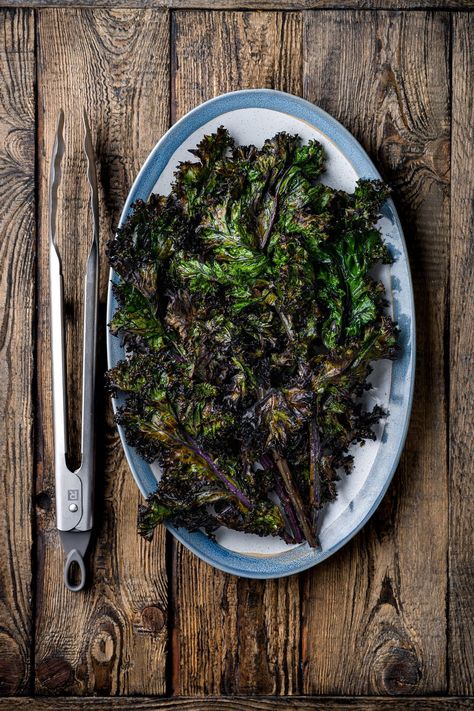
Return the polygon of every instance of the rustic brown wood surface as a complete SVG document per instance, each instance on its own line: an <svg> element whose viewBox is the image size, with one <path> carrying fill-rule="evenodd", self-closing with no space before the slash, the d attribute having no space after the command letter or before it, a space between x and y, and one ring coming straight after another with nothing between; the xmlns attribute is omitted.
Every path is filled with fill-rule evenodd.
<svg viewBox="0 0 474 711"><path fill-rule="evenodd" d="M0 439L1 495L0 524L0 693L18 693L29 689L33 628L32 587L32 540L31 515L33 504L34 437L33 432L34 407L32 385L34 374L35 288L35 254L36 250L34 157L35 119L35 94L34 18L32 11L1 11L2 28L0 52L0 193L1 197L0 230L0 413L2 424Z"/></svg>
<svg viewBox="0 0 474 711"><path fill-rule="evenodd" d="M467 2L429 2L438 11L357 11L353 1L271 3L271 8L339 8L292 12L143 9L147 0L99 3L109 8L45 8L59 3L34 0L37 10L3 9L0 55L1 174L0 261L0 457L3 495L0 521L0 694L35 694L35 698L0 698L0 709L120 708L266 711L272 709L473 709L474 679L473 539L472 386L473 188L473 20L469 12L442 12L439 8L468 7ZM78 460L82 299L82 274L90 230L81 120L82 106L88 110L99 167L102 260L100 314L104 323L107 274L104 251L133 178L154 143L175 120L202 101L230 89L267 86L302 95L330 112L357 136L394 188L394 196L405 229L412 267L417 311L418 368L412 423L399 470L379 510L362 532L335 556L308 573L275 582L240 580L209 567L161 531L149 545L135 535L136 507L140 497L126 465L105 395L98 402L97 538L90 555L91 586L82 594L69 593L62 584L63 553L55 530L47 266L47 175L57 113L62 106L66 114L66 151L58 228L66 285L67 364L71 375L70 449L73 462ZM369 0L362 7L427 7L425 2ZM269 2L220 0L220 7L269 7ZM244 697L198 700L201 695L235 695ZM195 697L164 701L151 696ZM105 367L104 344L101 340L101 372ZM332 695L315 700L296 695Z"/></svg>
<svg viewBox="0 0 474 711"><path fill-rule="evenodd" d="M179 10L212 8L214 10L227 9L278 10L343 9L407 9L411 10L424 9L433 9L438 10L447 9L468 10L474 7L474 0L2 0L3 6L26 7L70 7L115 8L119 7L136 8L166 8Z"/></svg>
<svg viewBox="0 0 474 711"><path fill-rule="evenodd" d="M464 14L455 17L453 25L452 144L451 248L450 275L450 392L451 475L450 488L450 561L449 574L450 592L449 621L450 633L449 660L450 664L449 689L451 693L474 694L474 600L472 581L474 577L474 558L472 553L474 540L474 482L472 474L474 425L471 414L474 392L471 375L474 364L474 315L467 303L474 288L474 171L474 17Z"/></svg>
<svg viewBox="0 0 474 711"><path fill-rule="evenodd" d="M387 697L320 697L316 698L302 697L255 697L253 699L243 696L228 698L210 698L162 699L141 697L135 697L132 703L130 698L93 697L71 699L71 697L55 698L16 698L0 699L0 711L20 710L33 711L87 711L96 709L110 711L128 711L133 703L133 708L139 711L312 711L394 711L460 711L474 708L474 699L466 697L401 697L396 699Z"/></svg>

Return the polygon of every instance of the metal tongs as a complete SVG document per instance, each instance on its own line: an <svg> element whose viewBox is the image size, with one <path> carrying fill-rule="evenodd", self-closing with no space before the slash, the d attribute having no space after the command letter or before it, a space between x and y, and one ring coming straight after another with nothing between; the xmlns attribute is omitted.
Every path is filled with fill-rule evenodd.
<svg viewBox="0 0 474 711"><path fill-rule="evenodd" d="M88 120L84 110L83 117L85 135L84 148L88 164L88 179L90 187L90 203L93 220L93 238L87 261L84 295L83 365L82 384L81 464L75 472L71 471L66 464L66 395L63 302L63 280L61 262L56 241L57 200L59 183L61 179L61 161L64 154L63 128L64 124L64 112L60 110L50 169L49 196L49 247L53 402L54 436L54 455L57 525L63 547L67 555L64 571L64 583L70 591L79 591L84 587L86 580L84 558L90 541L93 523L94 441L94 417L98 278L98 243L99 227L98 194L94 154ZM71 579L73 563L79 567L80 575L75 585Z"/></svg>

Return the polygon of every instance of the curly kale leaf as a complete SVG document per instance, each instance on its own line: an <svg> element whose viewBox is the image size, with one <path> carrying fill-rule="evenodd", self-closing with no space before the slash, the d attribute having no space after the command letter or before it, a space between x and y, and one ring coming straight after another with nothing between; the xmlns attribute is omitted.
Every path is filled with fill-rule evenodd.
<svg viewBox="0 0 474 711"><path fill-rule="evenodd" d="M261 535L278 535L288 542L317 544L318 516L323 506L337 497L336 481L352 467L351 446L375 437L375 425L387 415L378 405L366 412L360 398L370 387L371 362L397 355L397 328L385 312L385 288L370 276L375 263L392 261L376 224L389 191L380 181L360 180L351 194L333 189L321 182L325 161L324 150L316 140L302 146L299 137L280 132L261 146L236 146L228 131L221 127L192 150L194 160L179 164L169 197L155 196L135 204L128 220L109 244L109 261L121 279L113 288L119 306L109 327L126 342L128 356L107 374L109 389L125 393L125 402L116 414L129 442L149 461L158 461L164 470L156 491L139 510L139 531L148 538L163 520L213 536L220 526Z"/></svg>

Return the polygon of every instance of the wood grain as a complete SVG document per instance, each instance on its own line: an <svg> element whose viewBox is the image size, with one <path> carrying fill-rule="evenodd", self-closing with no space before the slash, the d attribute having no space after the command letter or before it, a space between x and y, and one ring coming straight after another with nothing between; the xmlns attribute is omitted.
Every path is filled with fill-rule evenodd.
<svg viewBox="0 0 474 711"><path fill-rule="evenodd" d="M179 10L194 9L204 9L223 10L227 9L274 10L280 11L289 10L332 9L406 9L410 10L425 9L433 9L437 10L450 9L468 10L474 7L474 0L2 0L2 6L27 7L53 7L136 8L166 8Z"/></svg>
<svg viewBox="0 0 474 711"><path fill-rule="evenodd" d="M472 381L472 371L474 363L474 311L469 305L474 287L474 47L474 18L467 14L458 14L453 17L452 137L451 246L450 275L450 453L450 534L449 567L450 589L449 616L450 634L449 661L450 665L449 686L451 693L474 694L474 598L473 593L474 571L474 483L472 475L474 423L474 387Z"/></svg>
<svg viewBox="0 0 474 711"><path fill-rule="evenodd" d="M372 697L359 698L349 697L320 697L312 699L308 697L261 697L252 699L243 696L235 697L228 698L223 697L202 699L198 698L164 699L137 697L133 699L133 708L137 711L209 711L213 710L218 711L455 711L472 710L474 706L474 698L448 697L435 698L431 697L404 697L400 698ZM64 698L49 699L41 698L23 698L0 699L0 711L14 711L19 708L23 711L86 711L90 710L127 711L131 706L130 698L91 697L78 699Z"/></svg>
<svg viewBox="0 0 474 711"><path fill-rule="evenodd" d="M0 451L0 693L19 693L28 691L30 678L32 627L32 494L34 463L33 409L32 388L34 365L35 299L35 260L36 246L35 211L35 94L34 17L31 11L0 11L0 200L2 208L0 214L0 414L1 422Z"/></svg>
<svg viewBox="0 0 474 711"><path fill-rule="evenodd" d="M174 694L184 694L255 693L290 694L298 691L299 633L299 585L297 577L269 582L239 580L209 567L179 545L175 557L173 588L175 616ZM173 25L173 60L172 97L173 119L177 119L200 102L222 92L251 87L273 87L296 93L301 92L301 18L297 14L190 12L176 14Z"/></svg>
<svg viewBox="0 0 474 711"><path fill-rule="evenodd" d="M81 115L83 105L89 114L96 151L101 192L101 232L100 321L102 325L99 382L105 365L104 345L105 303L108 273L104 249L112 234L131 182L152 146L169 125L169 17L161 11L45 10L38 15L39 101L39 134L41 198L39 208L40 255L39 301L38 434L40 447L37 479L38 561L36 654L35 684L37 693L107 694L164 693L167 633L167 581L165 560L164 531L160 531L151 545L136 536L136 510L140 496L126 463L112 419L108 398L100 394L97 410L96 543L89 566L93 573L92 585L84 594L70 593L62 583L63 554L55 527L52 451L50 354L48 322L46 185L57 114L64 107L66 148L58 225L58 238L65 276L66 334L71 443L77 462L81 366L82 282L91 231Z"/></svg>
<svg viewBox="0 0 474 711"><path fill-rule="evenodd" d="M448 15L421 13L372 13L328 13L305 14L305 47L304 94L336 117L361 141L394 189L394 197L404 227L412 266L417 318L417 374L411 426L403 457L393 483L377 513L359 536L326 563L307 573L304 588L302 638L305 693L371 694L421 694L446 690L446 615L448 522L447 511L447 412L444 340L447 324L447 295L449 251L449 108L450 24Z"/></svg>
<svg viewBox="0 0 474 711"><path fill-rule="evenodd" d="M462 8L474 7L470 0L215 0L212 11L181 11L211 0L30 0L3 0L1 14L0 79L0 214L0 467L0 694L38 693L38 698L0 698L0 710L73 711L91 708L184 711L305 711L347 709L358 711L443 711L474 708L473 697L421 696L426 694L474 694L473 582L472 371L473 207L473 17L468 13L382 12L219 12L216 8ZM417 312L418 364L413 416L406 449L395 480L376 515L359 536L330 560L301 576L278 581L239 580L208 567L171 538L166 545L163 530L149 546L135 535L135 512L140 497L124 459L105 396L99 398L97 513L98 539L91 554L92 586L82 595L67 593L62 584L63 555L55 528L49 352L46 186L58 107L66 109L67 151L58 229L66 276L68 363L72 396L71 446L78 446L82 276L90 229L80 114L85 104L91 120L101 183L101 323L105 323L104 303L108 275L102 248L112 233L129 186L152 146L169 125L170 100L173 121L202 101L224 91L265 85L302 94L336 116L360 139L393 187L412 262ZM35 206L35 151L38 155L39 203ZM450 194L450 106L452 110L452 189ZM136 9L145 6L178 8L175 13ZM20 5L38 6L36 52L34 14ZM254 696L201 699L202 695L243 694ZM163 693L186 694L191 698L156 699ZM299 692L336 696L299 697ZM100 694L75 699L64 694ZM100 368L106 368L102 339ZM148 696L110 698L120 693ZM38 98L35 128L35 82Z"/></svg>

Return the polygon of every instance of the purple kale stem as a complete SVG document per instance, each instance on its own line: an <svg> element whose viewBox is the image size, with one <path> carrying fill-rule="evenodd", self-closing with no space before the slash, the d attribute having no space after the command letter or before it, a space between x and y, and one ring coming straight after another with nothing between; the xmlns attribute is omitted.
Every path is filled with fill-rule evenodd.
<svg viewBox="0 0 474 711"><path fill-rule="evenodd" d="M284 484L279 474L275 470L274 462L268 454L263 454L260 458L260 464L265 470L274 472L275 487L275 491L281 502L294 536L296 543L300 543L304 541L304 536L299 525L292 503Z"/></svg>
<svg viewBox="0 0 474 711"><path fill-rule="evenodd" d="M317 508L319 508L321 503L321 482L319 468L319 464L321 457L321 443L319 431L315 417L309 421L309 435L310 457L310 476L312 495L312 504Z"/></svg>
<svg viewBox="0 0 474 711"><path fill-rule="evenodd" d="M263 454L260 458L260 463L263 468L268 471L273 469L274 468L274 464L272 459L271 458L268 454Z"/></svg>
<svg viewBox="0 0 474 711"><path fill-rule="evenodd" d="M278 450L272 450L272 456L288 492L290 497L306 540L309 545L314 548L318 548L318 541L309 518L307 514L306 509L297 486L293 479L292 475L285 457Z"/></svg>
<svg viewBox="0 0 474 711"><path fill-rule="evenodd" d="M281 502L295 539L296 543L303 543L304 538L296 517L295 513L288 495L281 479L278 474L275 477L275 491Z"/></svg>
<svg viewBox="0 0 474 711"><path fill-rule="evenodd" d="M315 531L319 514L319 510L321 506L321 490L320 461L322 452L320 435L317 423L316 418L312 418L309 423L309 438L310 472L310 493L312 520Z"/></svg>
<svg viewBox="0 0 474 711"><path fill-rule="evenodd" d="M209 455L202 450L199 446L190 436L186 434L187 446L206 462L210 468L223 483L226 487L247 509L251 510L253 506L249 499L219 470Z"/></svg>

